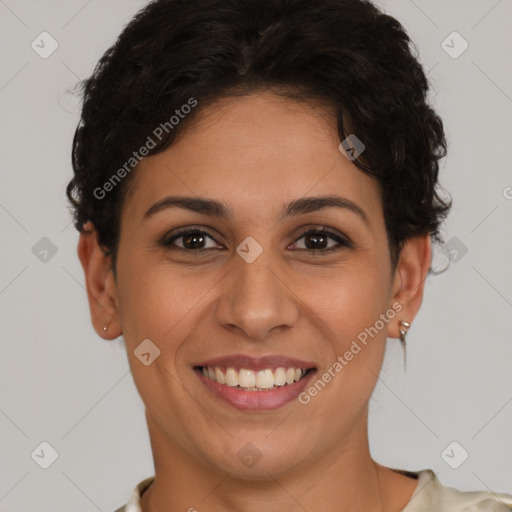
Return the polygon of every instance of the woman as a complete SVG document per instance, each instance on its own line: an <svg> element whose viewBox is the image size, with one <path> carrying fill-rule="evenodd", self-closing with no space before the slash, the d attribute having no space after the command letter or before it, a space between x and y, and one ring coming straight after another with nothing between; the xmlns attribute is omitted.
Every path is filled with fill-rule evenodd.
<svg viewBox="0 0 512 512"><path fill-rule="evenodd" d="M231 510L305 511L405 511L512 510L512 496L487 492L462 492L442 485L430 469L414 472L384 467L371 458L367 433L369 401L381 368L387 336L403 341L421 305L425 280L431 265L431 242L440 243L439 228L451 205L437 193L438 162L447 152L442 122L426 101L428 86L424 72L411 51L408 36L397 21L362 0L156 0L134 17L85 83L82 118L73 143L74 177L67 189L80 235L78 252L85 274L93 325L104 339L124 338L135 383L144 402L156 473L136 486L128 504L118 511Z"/></svg>

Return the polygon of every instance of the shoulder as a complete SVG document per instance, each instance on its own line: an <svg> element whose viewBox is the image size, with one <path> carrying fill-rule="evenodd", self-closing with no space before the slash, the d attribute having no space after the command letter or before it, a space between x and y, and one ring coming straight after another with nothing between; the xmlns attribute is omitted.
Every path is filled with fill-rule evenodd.
<svg viewBox="0 0 512 512"><path fill-rule="evenodd" d="M402 512L512 512L512 495L501 493L497 493L490 491L462 491L455 488L443 485L431 469L426 469L416 472L398 471L411 476L418 478L418 484L409 502Z"/></svg>
<svg viewBox="0 0 512 512"><path fill-rule="evenodd" d="M141 512L140 503L140 499L145 490L152 484L154 480L154 476L145 479L136 485L127 503L114 511L115 512Z"/></svg>
<svg viewBox="0 0 512 512"><path fill-rule="evenodd" d="M417 479L418 483L411 498L405 508L400 512L512 512L512 495L501 493L495 493L491 491L461 491L455 488L443 485L431 469L426 469L415 472L393 469L397 472ZM145 490L153 483L155 477L150 477L137 484L125 506L119 508L114 512L141 512L140 505L140 498Z"/></svg>

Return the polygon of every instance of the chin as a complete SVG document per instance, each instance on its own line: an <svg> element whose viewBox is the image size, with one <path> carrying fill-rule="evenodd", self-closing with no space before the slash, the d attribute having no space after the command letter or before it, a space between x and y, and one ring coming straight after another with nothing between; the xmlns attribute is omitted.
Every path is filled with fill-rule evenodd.
<svg viewBox="0 0 512 512"><path fill-rule="evenodd" d="M212 464L222 471L228 473L234 478L258 481L268 480L270 475L275 478L293 469L298 465L303 462L304 457L295 446L303 446L303 442L287 446L283 452L283 448L286 444L286 440L282 438L282 442L274 444L269 444L267 439L265 444L256 442L244 441L238 442L232 439L228 449L223 449L218 458L214 459L210 459Z"/></svg>

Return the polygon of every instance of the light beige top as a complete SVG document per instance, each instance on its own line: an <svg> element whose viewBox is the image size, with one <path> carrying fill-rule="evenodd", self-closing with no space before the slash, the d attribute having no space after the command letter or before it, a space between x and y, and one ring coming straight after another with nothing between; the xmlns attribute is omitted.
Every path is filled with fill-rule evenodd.
<svg viewBox="0 0 512 512"><path fill-rule="evenodd" d="M512 512L512 495L487 491L460 491L452 487L443 486L432 470L426 469L415 472L393 469L398 472L418 479L418 484L409 502L401 512ZM116 510L115 512L142 512L140 506L140 498L144 491L152 484L154 477L150 477L140 482L135 488L129 500L126 505Z"/></svg>

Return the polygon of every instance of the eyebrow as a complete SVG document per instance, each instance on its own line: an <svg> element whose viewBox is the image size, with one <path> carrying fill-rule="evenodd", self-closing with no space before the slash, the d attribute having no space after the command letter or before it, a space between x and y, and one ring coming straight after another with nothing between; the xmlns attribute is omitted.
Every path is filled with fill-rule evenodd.
<svg viewBox="0 0 512 512"><path fill-rule="evenodd" d="M147 220L158 212L172 208L180 208L205 215L228 220L233 217L233 213L230 207L219 201L202 197L167 196L153 204L144 214L143 221ZM281 215L281 220L287 217L313 212L326 208L331 207L343 208L357 215L369 226L369 220L367 215L363 209L355 203L343 197L332 195L327 196L313 197L307 197L298 199L291 202L283 208Z"/></svg>

